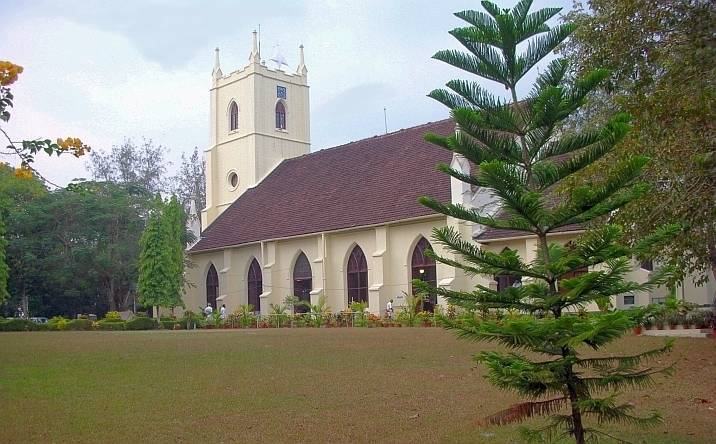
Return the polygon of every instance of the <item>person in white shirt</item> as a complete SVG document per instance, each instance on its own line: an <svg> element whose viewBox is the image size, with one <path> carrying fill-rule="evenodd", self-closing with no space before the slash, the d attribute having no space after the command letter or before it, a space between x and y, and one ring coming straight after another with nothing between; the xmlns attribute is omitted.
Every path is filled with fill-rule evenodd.
<svg viewBox="0 0 716 444"><path fill-rule="evenodd" d="M393 301L392 299L388 301L386 308L386 314L388 318L392 320L393 318Z"/></svg>
<svg viewBox="0 0 716 444"><path fill-rule="evenodd" d="M204 310L204 313L207 318L210 317L213 313L213 308L209 302Z"/></svg>
<svg viewBox="0 0 716 444"><path fill-rule="evenodd" d="M223 303L220 309L220 318L223 320L227 319L226 318L226 307Z"/></svg>

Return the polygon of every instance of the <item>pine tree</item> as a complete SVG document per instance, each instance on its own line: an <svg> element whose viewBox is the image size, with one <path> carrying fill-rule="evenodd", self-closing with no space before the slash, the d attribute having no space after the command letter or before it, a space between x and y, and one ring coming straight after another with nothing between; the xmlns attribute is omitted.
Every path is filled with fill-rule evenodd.
<svg viewBox="0 0 716 444"><path fill-rule="evenodd" d="M447 83L448 89L435 90L428 95L449 107L459 130L448 138L429 133L426 139L467 158L474 167L469 175L442 164L439 168L451 176L492 193L503 209L497 215L424 197L420 202L440 213L487 227L520 231L537 238L536 260L527 262L511 249L496 253L482 249L450 227L434 229L434 239L452 254L448 258L432 253L436 260L472 275L507 275L523 278L523 284L498 291L479 284L473 291L452 291L415 281L413 285L444 296L450 303L468 310L494 313L494 320L445 321L461 338L501 343L511 352L486 351L476 355L476 361L487 366L489 381L501 388L514 391L529 399L484 419L489 425L520 422L534 416L548 416L547 426L522 430L527 438L573 437L577 443L609 432L586 426L590 418L600 425L622 423L649 426L661 419L655 411L644 417L633 415L633 405L617 403L616 390L622 387L647 387L655 374L671 370L643 368L644 361L669 351L671 344L633 356L613 357L585 357L584 351L603 349L630 329L642 314L639 310L594 312L584 310L620 294L647 291L665 282L670 272L665 268L646 283L629 282L624 277L631 269L633 257L643 257L679 229L665 226L634 245L624 245L621 228L609 222L609 215L649 190L637 177L648 159L638 156L615 163L599 177L568 188L559 186L572 176L610 152L629 130L629 115L615 114L602 127L574 134L560 131L563 121L583 105L588 95L609 73L600 69L573 80L567 77L567 61L557 58L538 74L530 93L518 98L517 83L575 29L571 23L550 27L546 22L559 13L560 8L545 8L530 14L531 0L522 0L510 11L483 0L485 12L467 11L454 14L471 25L450 32L469 52L447 50L436 53L434 58L505 87L510 98L498 98L474 81L454 80ZM572 223L592 227L569 246L547 241L550 234ZM593 271L572 276L586 267Z"/></svg>

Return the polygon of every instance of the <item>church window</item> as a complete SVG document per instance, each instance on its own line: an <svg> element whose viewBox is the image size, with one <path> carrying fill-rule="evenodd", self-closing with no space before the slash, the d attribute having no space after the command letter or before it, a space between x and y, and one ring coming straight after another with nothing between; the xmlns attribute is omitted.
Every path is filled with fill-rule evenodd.
<svg viewBox="0 0 716 444"><path fill-rule="evenodd" d="M253 311L260 312L260 296L263 292L262 281L262 273L261 268L257 260L254 258L249 267L247 282L248 282L248 303L253 307Z"/></svg>
<svg viewBox="0 0 716 444"><path fill-rule="evenodd" d="M355 246L350 255L348 260L347 271L348 302L368 302L368 270L366 258L362 250L359 246Z"/></svg>
<svg viewBox="0 0 716 444"><path fill-rule="evenodd" d="M229 174L228 181L229 179L229 184L232 189L237 187L238 185L239 180L238 175L236 172L232 172Z"/></svg>
<svg viewBox="0 0 716 444"><path fill-rule="evenodd" d="M206 292L207 304L212 306L215 310L217 307L217 300L219 283L218 276L216 269L212 263L207 273L206 282Z"/></svg>
<svg viewBox="0 0 716 444"><path fill-rule="evenodd" d="M277 86L277 98L282 99L287 99L287 92L286 87L282 86Z"/></svg>
<svg viewBox="0 0 716 444"><path fill-rule="evenodd" d="M437 286L436 264L434 259L426 256L425 251L433 249L427 239L421 237L413 251L411 261L411 275L412 279L417 279L427 283L433 287ZM434 292L430 292L423 303L422 310L431 312L434 311L434 307L437 303L437 296ZM412 290L413 295L417 294L418 290L415 286Z"/></svg>
<svg viewBox="0 0 716 444"><path fill-rule="evenodd" d="M276 105L275 109L276 129L286 130L286 111L283 102L279 101Z"/></svg>
<svg viewBox="0 0 716 444"><path fill-rule="evenodd" d="M236 102L232 101L230 107L230 131L233 131L238 130L239 115L239 111L238 106Z"/></svg>
<svg viewBox="0 0 716 444"><path fill-rule="evenodd" d="M520 285L521 281L521 277L519 276L510 275L506 274L501 274L503 275L498 275L494 276L494 279L497 284L497 292L502 291L510 287ZM504 253L511 250L509 248L505 248L501 251Z"/></svg>
<svg viewBox="0 0 716 444"><path fill-rule="evenodd" d="M310 303L310 293L312 290L312 273L310 264L305 254L301 252L294 265L293 272L293 283L294 295L301 301ZM303 313L308 311L307 307L301 305L295 307L295 313Z"/></svg>

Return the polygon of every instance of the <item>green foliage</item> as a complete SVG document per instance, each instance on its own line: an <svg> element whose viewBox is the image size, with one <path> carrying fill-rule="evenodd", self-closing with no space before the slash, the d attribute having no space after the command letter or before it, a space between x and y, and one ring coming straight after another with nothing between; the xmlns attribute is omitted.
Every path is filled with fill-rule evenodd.
<svg viewBox="0 0 716 444"><path fill-rule="evenodd" d="M157 329L159 326L158 322L155 319L147 317L136 317L126 322L126 330L150 330Z"/></svg>
<svg viewBox="0 0 716 444"><path fill-rule="evenodd" d="M6 251L7 245L5 224L1 213L0 215L0 306L10 295L8 291L9 268L6 261Z"/></svg>
<svg viewBox="0 0 716 444"><path fill-rule="evenodd" d="M104 319L97 322L97 328L102 331L121 331L126 329L126 322L120 319L119 320L113 319Z"/></svg>
<svg viewBox="0 0 716 444"><path fill-rule="evenodd" d="M158 203L156 211L152 213L146 228L140 240L141 251L139 258L139 275L138 284L139 300L143 305L173 308L178 306L183 307L182 296L184 285L184 250L186 243L185 219L183 210L175 198L174 197L167 203Z"/></svg>
<svg viewBox="0 0 716 444"><path fill-rule="evenodd" d="M270 326L276 328L280 327L284 327L288 325L290 321L290 316L286 312L286 306L279 304L270 304L270 313L269 322Z"/></svg>
<svg viewBox="0 0 716 444"><path fill-rule="evenodd" d="M645 0L580 0L566 17L579 25L573 37L560 51L572 62L576 74L600 67L608 67L611 73L607 83L598 91L599 97L571 118L572 127L578 129L601 123L615 110L624 110L633 115L634 129L611 155L586 170L582 181L599 177L605 166L638 155L647 155L652 159L645 169L643 178L653 189L614 214L614 219L625 227L628 239L633 243L666 223L679 223L686 227L663 246L647 254L675 267L679 272L674 279L683 279L691 272L699 282L706 282L709 272L716 273L716 201L713 191L716 187L716 134L713 123L716 119L716 81L716 37L713 32L716 13L713 2L688 0L667 0L656 2Z"/></svg>
<svg viewBox="0 0 716 444"><path fill-rule="evenodd" d="M69 320L61 316L54 316L48 320L47 325L50 330L55 330L59 331L66 330Z"/></svg>
<svg viewBox="0 0 716 444"><path fill-rule="evenodd" d="M46 328L44 325L36 323L26 319L11 319L7 320L0 320L0 331L4 331L8 332L15 331L36 331L45 330Z"/></svg>
<svg viewBox="0 0 716 444"><path fill-rule="evenodd" d="M464 157L476 166L469 175L443 164L439 169L466 183L487 190L502 207L497 215L423 197L420 202L440 213L487 227L514 230L537 238L536 258L528 263L515 251L493 252L463 238L451 227L435 228L434 241L444 246L450 257L428 253L440 263L460 268L469 275L507 275L523 277L523 284L498 291L480 284L472 292L429 287L424 281L412 282L420 291L437 293L470 315L453 320L442 316L441 322L465 339L498 343L512 352L490 351L477 354L476 360L488 368L487 378L498 387L516 392L529 399L484 419L488 425L523 421L534 416L549 416L547 426L531 431L532 437L572 436L578 444L603 432L585 425L588 418L602 425L616 422L651 426L659 416L635 417L629 404L617 404L613 394L616 389L648 387L654 374L670 370L641 368L642 362L667 352L672 345L630 357L583 358L583 350L601 350L639 322L637 312L609 311L606 301L619 294L647 291L671 279L669 267L656 272L646 284L626 281L633 255L656 248L681 228L670 225L630 247L624 241L622 228L605 220L618 209L648 193L648 187L637 181L648 159L637 155L601 168L599 179L560 186L609 154L630 130L630 116L615 113L598 125L576 132L563 132L568 119L586 103L587 97L610 73L600 68L573 78L567 76L568 62L559 58L539 74L530 93L518 99L517 83L535 64L565 40L575 27L568 23L551 28L546 22L560 11L554 7L529 13L532 0L522 0L510 11L483 0L486 13L467 11L455 14L471 25L450 32L470 52L440 51L435 57L467 72L503 84L511 97L497 98L475 82L450 81L445 89L433 91L430 96L448 106L460 130L451 136L426 135L426 139ZM548 242L548 236L566 225L600 222L568 246ZM602 304L603 312L587 312L582 309Z"/></svg>
<svg viewBox="0 0 716 444"><path fill-rule="evenodd" d="M403 325L413 327L420 325L421 321L420 317L417 315L421 312L422 305L425 299L425 293L419 293L415 295L410 295L404 292L403 292L406 303L397 314L396 320Z"/></svg>
<svg viewBox="0 0 716 444"><path fill-rule="evenodd" d="M68 321L65 327L65 330L78 331L85 331L92 330L93 326L93 321L86 319L73 319Z"/></svg>
<svg viewBox="0 0 716 444"><path fill-rule="evenodd" d="M311 325L318 328L319 327L324 326L331 314L331 308L327 305L327 301L325 295L321 295L317 304L311 304L305 301L300 301L298 305L306 306L309 310L307 316ZM354 305L358 303L352 302L351 306L352 310Z"/></svg>
<svg viewBox="0 0 716 444"><path fill-rule="evenodd" d="M162 329L169 330L173 330L181 328L182 324L181 322L175 319L164 318L160 320L160 322Z"/></svg>
<svg viewBox="0 0 716 444"><path fill-rule="evenodd" d="M188 329L201 328L206 325L206 321L202 315L194 312L190 310L184 312L183 316L180 321L182 327Z"/></svg>
<svg viewBox="0 0 716 444"><path fill-rule="evenodd" d="M116 311L110 311L105 314L105 315L104 319L108 321L118 321L122 320L120 313Z"/></svg>

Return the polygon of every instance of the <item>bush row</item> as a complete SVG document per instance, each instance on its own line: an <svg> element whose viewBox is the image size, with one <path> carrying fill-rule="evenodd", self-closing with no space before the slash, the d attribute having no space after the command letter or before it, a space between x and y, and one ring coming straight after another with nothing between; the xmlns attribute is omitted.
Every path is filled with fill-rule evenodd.
<svg viewBox="0 0 716 444"><path fill-rule="evenodd" d="M76 319L70 320L60 317L56 317L49 320L47 324L39 324L26 319L18 319L0 320L0 331L60 331L64 330L75 331L86 331L93 330L110 331L133 330L151 330L159 328L159 324L155 319L144 317L137 317L129 321L109 319L104 319L100 321L94 322L88 319Z"/></svg>

